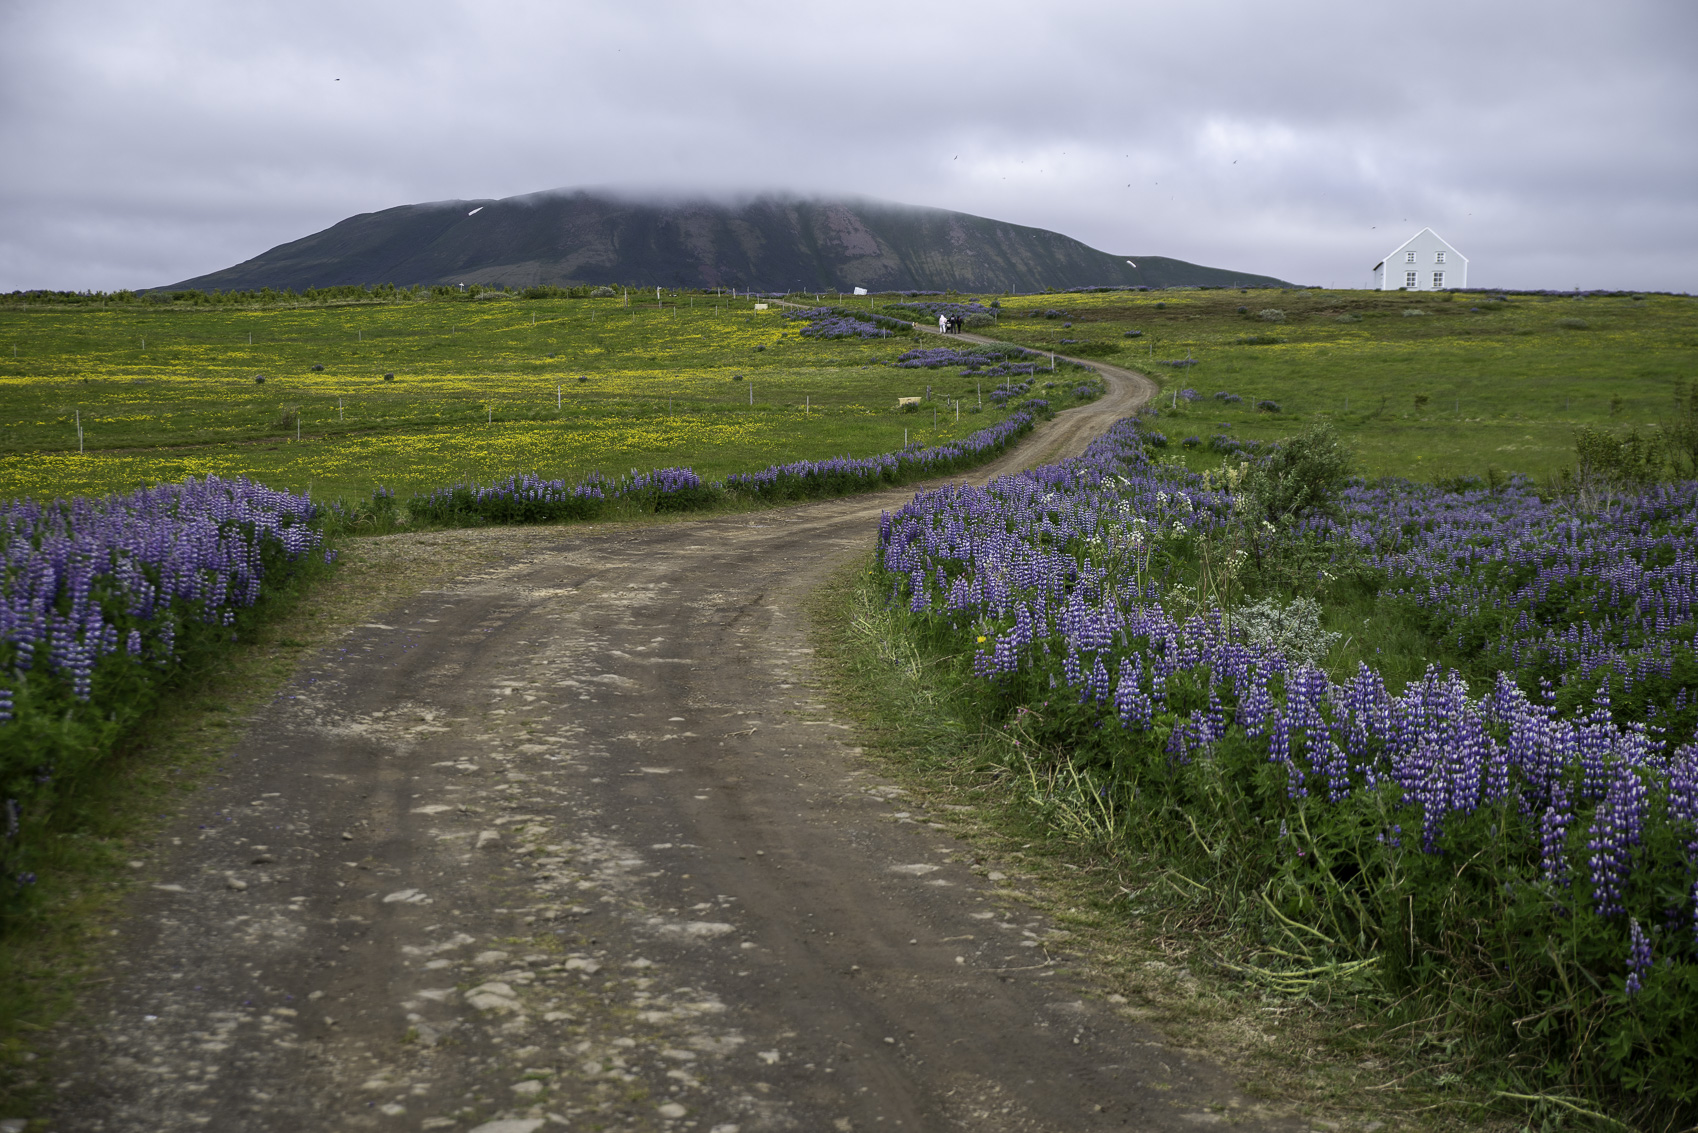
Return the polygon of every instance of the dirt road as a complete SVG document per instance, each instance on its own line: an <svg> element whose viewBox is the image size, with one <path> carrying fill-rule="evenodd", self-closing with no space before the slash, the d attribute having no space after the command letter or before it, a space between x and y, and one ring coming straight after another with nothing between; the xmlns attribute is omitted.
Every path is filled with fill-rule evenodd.
<svg viewBox="0 0 1698 1133"><path fill-rule="evenodd" d="M1274 1127L1234 1089L1230 1074L1169 1048L1068 972L1060 940L867 766L812 691L802 605L811 586L872 541L877 514L908 497L902 492L663 525L563 527L548 550L518 555L402 604L315 657L248 729L228 761L231 774L195 796L130 909L110 987L56 1060L59 1103L48 1125L61 1133L209 1128L220 1131L650 1129L711 1131L1171 1129L1225 1121ZM1100 403L1067 412L981 477L1073 452L1150 395L1144 378L1103 366L1112 390Z"/></svg>

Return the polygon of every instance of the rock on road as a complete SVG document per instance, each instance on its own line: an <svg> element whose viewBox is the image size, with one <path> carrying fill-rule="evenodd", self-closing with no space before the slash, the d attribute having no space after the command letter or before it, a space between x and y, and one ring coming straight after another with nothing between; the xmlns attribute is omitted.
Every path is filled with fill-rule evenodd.
<svg viewBox="0 0 1698 1133"><path fill-rule="evenodd" d="M678 523L563 527L546 542L403 602L316 655L249 725L218 778L194 795L168 836L154 882L130 899L109 983L55 1057L56 1099L47 1126L60 1132L214 1129L219 1131L653 1129L733 1131L1188 1129L1217 1122L1284 1128L1238 1093L1228 1072L1169 1047L1059 965L1053 929L971 870L960 845L905 808L901 791L873 771L811 689L803 600L811 588L871 542L878 514L909 496L894 492ZM1154 389L1139 375L1102 365L1111 393L1048 424L978 478L1073 454Z"/></svg>

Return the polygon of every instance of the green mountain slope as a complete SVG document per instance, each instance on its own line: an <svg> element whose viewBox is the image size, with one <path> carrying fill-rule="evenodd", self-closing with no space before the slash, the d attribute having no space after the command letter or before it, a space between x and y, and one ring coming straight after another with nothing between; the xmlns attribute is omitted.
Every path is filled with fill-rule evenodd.
<svg viewBox="0 0 1698 1133"><path fill-rule="evenodd" d="M704 200L644 201L582 191L554 191L499 200L455 201L408 205L356 216L234 266L171 286L212 290L289 289L349 284L503 284L509 287L588 284L682 287L725 286L763 291L819 289L1023 291L1098 285L1286 286L1272 277L1205 267L1163 257L1107 254L1058 233L950 211L869 201L757 197L734 204Z"/></svg>

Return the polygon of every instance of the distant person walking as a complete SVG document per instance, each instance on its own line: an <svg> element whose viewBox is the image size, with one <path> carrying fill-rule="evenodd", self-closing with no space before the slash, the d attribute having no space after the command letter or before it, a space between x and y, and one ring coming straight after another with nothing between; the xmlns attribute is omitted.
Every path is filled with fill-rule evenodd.
<svg viewBox="0 0 1698 1133"><path fill-rule="evenodd" d="M941 314L938 316L939 330L939 334L944 334L949 332L949 321L947 315Z"/></svg>

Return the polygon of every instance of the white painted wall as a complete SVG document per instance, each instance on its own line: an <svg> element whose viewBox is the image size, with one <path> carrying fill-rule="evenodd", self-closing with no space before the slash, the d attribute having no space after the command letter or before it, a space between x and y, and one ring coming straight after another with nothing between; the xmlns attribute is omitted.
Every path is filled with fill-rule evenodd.
<svg viewBox="0 0 1698 1133"><path fill-rule="evenodd" d="M1373 288L1383 290L1433 291L1467 287L1468 260L1429 228L1425 228L1389 254L1374 270ZM1442 273L1442 277L1435 279L1435 273Z"/></svg>

